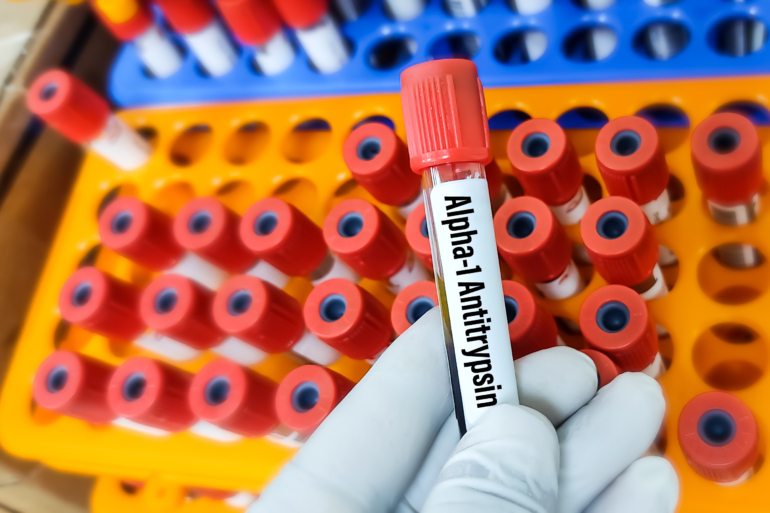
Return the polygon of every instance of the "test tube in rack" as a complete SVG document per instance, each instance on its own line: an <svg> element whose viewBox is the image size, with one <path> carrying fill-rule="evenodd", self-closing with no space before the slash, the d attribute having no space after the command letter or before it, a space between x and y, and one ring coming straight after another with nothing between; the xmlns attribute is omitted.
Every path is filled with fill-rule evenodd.
<svg viewBox="0 0 770 513"><path fill-rule="evenodd" d="M86 146L117 167L127 171L134 170L144 165L151 158L152 148L138 133L112 114L106 101L78 79L61 70L51 70L41 75L34 81L27 94L27 104L30 110L52 127L74 142Z"/></svg>
<svg viewBox="0 0 770 513"><path fill-rule="evenodd" d="M473 18L488 4L489 0L443 0L444 6L447 12L452 16L456 18Z"/></svg>
<svg viewBox="0 0 770 513"><path fill-rule="evenodd" d="M392 220L373 204L361 199L348 199L335 206L324 220L323 235L330 249L362 277L377 280L388 280L390 288L395 294L413 282L429 279L429 273L409 248L405 236Z"/></svg>
<svg viewBox="0 0 770 513"><path fill-rule="evenodd" d="M385 0L385 5L388 12L393 19L397 21L408 21L413 19L420 15L424 11L425 5L425 0Z"/></svg>
<svg viewBox="0 0 770 513"><path fill-rule="evenodd" d="M564 344L560 342L555 321L551 315L538 305L532 293L524 286L514 281L504 280L503 285L504 298L508 323L508 328L514 360L537 351Z"/></svg>
<svg viewBox="0 0 770 513"><path fill-rule="evenodd" d="M438 305L438 298L435 283L427 280L417 282L410 285L403 290L397 295L395 300L391 309L391 319L393 328L398 337L420 318L431 309Z"/></svg>
<svg viewBox="0 0 770 513"><path fill-rule="evenodd" d="M329 251L320 228L297 208L278 198L265 198L252 205L241 218L239 229L239 236L244 245L255 255L268 264L287 276L308 276L314 285L333 278L344 278L356 282L360 281L360 277L345 263L338 257Z"/></svg>
<svg viewBox="0 0 770 513"><path fill-rule="evenodd" d="M431 250L429 230L427 222L425 208L419 208L413 210L407 219L405 230L405 234L409 245L414 253L425 266L428 270L433 271L433 259Z"/></svg>
<svg viewBox="0 0 770 513"><path fill-rule="evenodd" d="M579 351L591 358L597 370L598 384L598 388L605 386L614 380L620 373L620 371L617 366L608 356L601 352L591 349L583 349Z"/></svg>

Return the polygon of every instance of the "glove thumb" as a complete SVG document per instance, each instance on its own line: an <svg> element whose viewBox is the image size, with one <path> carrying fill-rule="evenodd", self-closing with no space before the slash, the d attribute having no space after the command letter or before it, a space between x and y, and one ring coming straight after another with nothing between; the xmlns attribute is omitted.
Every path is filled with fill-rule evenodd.
<svg viewBox="0 0 770 513"><path fill-rule="evenodd" d="M442 470L437 484L430 494L421 513L452 513L485 511L527 513L553 512L556 508L558 492L559 444L555 430L546 417L534 410L521 406L499 405L490 409L463 437Z"/></svg>

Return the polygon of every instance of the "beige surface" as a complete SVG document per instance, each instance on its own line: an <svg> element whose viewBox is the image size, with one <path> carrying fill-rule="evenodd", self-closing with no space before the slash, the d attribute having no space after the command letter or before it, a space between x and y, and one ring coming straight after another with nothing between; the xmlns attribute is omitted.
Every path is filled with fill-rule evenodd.
<svg viewBox="0 0 770 513"><path fill-rule="evenodd" d="M48 6L48 0L31 0L23 2L13 2L2 0L0 4L0 83L5 83L6 78L24 47L34 32L40 18Z"/></svg>

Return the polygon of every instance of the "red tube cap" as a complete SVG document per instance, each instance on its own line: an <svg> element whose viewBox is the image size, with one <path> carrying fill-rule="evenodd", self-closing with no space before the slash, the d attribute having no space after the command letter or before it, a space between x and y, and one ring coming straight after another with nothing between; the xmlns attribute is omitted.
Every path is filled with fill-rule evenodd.
<svg viewBox="0 0 770 513"><path fill-rule="evenodd" d="M427 168L442 164L472 162L486 165L492 159L488 123L483 91L476 66L472 61L463 59L445 59L425 62L406 69L401 76L401 99L412 171L421 174Z"/></svg>
<svg viewBox="0 0 770 513"><path fill-rule="evenodd" d="M192 375L180 369L146 357L135 357L126 361L115 370L109 383L107 394L110 407L117 415L144 425L172 432L179 432L187 429L195 423L196 419L188 404L187 397Z"/></svg>
<svg viewBox="0 0 770 513"><path fill-rule="evenodd" d="M557 346L557 327L555 321L551 315L538 305L532 293L524 286L514 281L504 280L502 284L508 324L508 328L514 360L534 352Z"/></svg>
<svg viewBox="0 0 770 513"><path fill-rule="evenodd" d="M416 282L409 285L398 294L393 304L391 311L391 322L396 335L400 335L432 308L438 305L438 301L436 285L434 282L426 280Z"/></svg>
<svg viewBox="0 0 770 513"><path fill-rule="evenodd" d="M507 201L494 216L494 228L498 251L515 273L534 283L544 283L559 277L567 267L571 259L571 244L563 228L545 203L535 197L522 196Z"/></svg>
<svg viewBox="0 0 770 513"><path fill-rule="evenodd" d="M328 0L279 0L274 2L275 6L286 24L295 29L303 29L308 28L317 23L328 10Z"/></svg>
<svg viewBox="0 0 770 513"><path fill-rule="evenodd" d="M634 116L626 116L610 121L600 131L595 142L595 150L598 167L610 195L629 198L640 206L656 199L667 187L669 176L668 168L660 146L656 130L647 120Z"/></svg>
<svg viewBox="0 0 770 513"><path fill-rule="evenodd" d="M507 144L507 155L527 195L536 197L551 206L561 206L573 199L582 185L583 172L575 152L563 129L554 121L547 119L530 119L522 123L513 130Z"/></svg>
<svg viewBox="0 0 770 513"><path fill-rule="evenodd" d="M112 366L87 356L67 351L56 351L45 359L36 372L33 384L33 396L37 404L42 407L60 414L80 419L91 423L102 424L111 422L117 417L108 406L107 397L107 386L113 371Z"/></svg>
<svg viewBox="0 0 770 513"><path fill-rule="evenodd" d="M101 214L99 220L99 233L103 244L117 253L153 271L162 271L171 268L181 260L185 252L173 237L172 219L157 209L133 197L121 197L110 203Z"/></svg>
<svg viewBox="0 0 770 513"><path fill-rule="evenodd" d="M217 325L221 330L238 338L268 353L277 353L288 351L301 337L305 328L302 313L302 308L297 300L282 290L253 276L241 275L229 278L216 292L213 303L213 316Z"/></svg>
<svg viewBox="0 0 770 513"><path fill-rule="evenodd" d="M681 412L678 424L678 439L686 460L696 473L709 480L722 483L735 481L753 467L758 458L758 427L752 411L737 397L721 391L711 391L696 396L687 403Z"/></svg>
<svg viewBox="0 0 770 513"><path fill-rule="evenodd" d="M608 285L595 291L587 297L580 310L579 319L580 327L589 348L605 353L622 371L641 372L653 362L659 350L657 330L648 313L647 306L641 296L630 288L619 285Z"/></svg>
<svg viewBox="0 0 770 513"><path fill-rule="evenodd" d="M167 20L174 30L182 34L192 34L198 32L204 28L215 19L214 13L209 3L204 0L155 0L155 2L161 9L165 15Z"/></svg>
<svg viewBox="0 0 770 513"><path fill-rule="evenodd" d="M716 203L727 206L748 202L760 190L762 182L762 162L761 147L756 128L747 118L734 113L720 113L709 116L696 127L691 136L691 153L693 165L698 183L706 198Z"/></svg>
<svg viewBox="0 0 770 513"><path fill-rule="evenodd" d="M362 199L350 199L342 202L333 208L324 221L323 234L326 242L331 250L335 253L360 276L375 280L386 279L398 272L406 262L408 247L405 236L392 220L385 215L379 208Z"/></svg>
<svg viewBox="0 0 770 513"><path fill-rule="evenodd" d="M420 193L421 178L411 171L409 164L409 154L406 146L389 127L377 122L372 122L361 125L351 132L343 145L343 158L348 168L361 185L379 202L389 205L400 205L410 201Z"/></svg>
<svg viewBox="0 0 770 513"><path fill-rule="evenodd" d="M199 350L206 350L219 344L226 337L216 325L212 313L213 292L189 278L180 275L168 274L157 277L143 292L140 301L140 313L144 322L154 330L161 334Z"/></svg>
<svg viewBox="0 0 770 513"><path fill-rule="evenodd" d="M189 402L192 412L199 418L228 431L250 438L257 438L270 434L279 424L274 402L277 385L268 379L234 362L224 359L220 359L207 363L193 378L189 391Z"/></svg>
<svg viewBox="0 0 770 513"><path fill-rule="evenodd" d="M278 198L265 198L252 205L241 218L239 229L239 235L244 245L255 255L288 276L305 276L310 274L322 264L328 253L322 230L297 208Z"/></svg>
<svg viewBox="0 0 770 513"><path fill-rule="evenodd" d="M94 333L110 338L125 341L132 341L146 331L146 325L139 313L139 306L141 290L133 285L113 277L93 267L82 267L69 277L62 288L59 297L59 308L63 319Z"/></svg>
<svg viewBox="0 0 770 513"><path fill-rule="evenodd" d="M334 371L326 368L314 365L305 365L290 372L281 382L275 397L275 407L282 423L291 429L305 436L309 436L316 429L353 387L355 383Z"/></svg>
<svg viewBox="0 0 770 513"><path fill-rule="evenodd" d="M372 294L359 286L345 279L331 279L320 284L309 295L304 306L304 318L308 329L320 339L350 358L357 359L369 359L375 357L389 345L392 337L392 331L389 312Z"/></svg>
<svg viewBox="0 0 770 513"><path fill-rule="evenodd" d="M594 363L597 371L598 379L598 388L605 386L615 379L619 375L620 371L613 361L605 354L595 350L589 349L579 350L589 357Z"/></svg>
<svg viewBox="0 0 770 513"><path fill-rule="evenodd" d="M429 270L433 271L433 262L427 221L425 207L423 206L414 209L408 217L405 229L405 234L409 245L415 254Z"/></svg>
<svg viewBox="0 0 770 513"><path fill-rule="evenodd" d="M93 10L101 21L117 39L125 42L130 41L141 35L147 31L153 23L152 15L147 5L143 2L137 2L137 8L133 16L129 19L119 23L114 22L99 9L95 0L90 0Z"/></svg>
<svg viewBox="0 0 770 513"><path fill-rule="evenodd" d="M259 46L268 42L281 28L281 20L271 0L217 0L216 2L223 17L234 34L243 44Z"/></svg>
<svg viewBox="0 0 770 513"><path fill-rule="evenodd" d="M257 261L257 257L245 247L239 236L240 217L222 204L219 200L211 197L199 197L188 202L180 211L174 220L173 230L176 241L184 248L197 254L214 265L230 273L237 274L244 272L254 266Z"/></svg>
<svg viewBox="0 0 770 513"><path fill-rule="evenodd" d="M65 72L60 70L52 70L41 75L34 81L27 94L27 106L35 114L39 116L48 124L68 138L77 143L81 144L89 142L97 138L105 128L110 114L109 106L104 99L79 80Z"/></svg>
<svg viewBox="0 0 770 513"><path fill-rule="evenodd" d="M646 216L639 206L631 200L615 196L601 199L589 207L581 221L580 232L590 258L599 274L609 283L630 286L638 285L650 277L659 257L658 245L653 229Z"/></svg>

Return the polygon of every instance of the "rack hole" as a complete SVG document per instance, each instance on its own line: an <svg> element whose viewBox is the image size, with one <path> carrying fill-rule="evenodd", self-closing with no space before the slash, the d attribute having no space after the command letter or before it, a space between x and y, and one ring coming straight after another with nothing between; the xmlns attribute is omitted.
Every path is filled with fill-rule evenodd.
<svg viewBox="0 0 770 513"><path fill-rule="evenodd" d="M317 197L317 192L315 184L309 180L304 178L295 178L286 181L277 187L270 195L281 199L289 203L297 206L304 211L310 211L315 205Z"/></svg>
<svg viewBox="0 0 770 513"><path fill-rule="evenodd" d="M648 24L640 29L636 34L633 39L632 45L636 52L643 56L653 60L661 61L665 61L670 59L681 53L688 45L690 41L690 32L684 24L669 20L660 20Z"/></svg>
<svg viewBox="0 0 770 513"><path fill-rule="evenodd" d="M216 190L215 195L222 203L238 214L244 213L256 200L256 196L251 183L241 180L227 183Z"/></svg>
<svg viewBox="0 0 770 513"><path fill-rule="evenodd" d="M174 182L160 188L152 197L149 203L166 214L173 217L184 205L195 197L195 193L191 185L186 182Z"/></svg>
<svg viewBox="0 0 770 513"><path fill-rule="evenodd" d="M386 116L380 115L373 115L362 120L358 122L352 127L351 131L352 131L365 124L374 122L384 124L382 125L388 126L391 130L395 130L395 124L391 119Z"/></svg>
<svg viewBox="0 0 770 513"><path fill-rule="evenodd" d="M102 248L102 244L97 244L89 249L84 255L79 262L77 266L79 268L85 267L96 266Z"/></svg>
<svg viewBox="0 0 770 513"><path fill-rule="evenodd" d="M430 59L434 60L455 58L460 59L474 59L480 48L480 40L478 36L472 32L462 31L445 34L436 39L430 47L429 54Z"/></svg>
<svg viewBox="0 0 770 513"><path fill-rule="evenodd" d="M270 136L270 131L266 124L259 122L251 122L241 126L230 135L225 142L223 151L225 159L231 164L240 166L248 164L256 160L262 153L268 144Z"/></svg>
<svg viewBox="0 0 770 513"><path fill-rule="evenodd" d="M185 167L190 166L201 160L208 151L213 141L213 133L210 126L203 124L198 124L188 128L179 135L173 143L170 150L170 158L173 163L178 166Z"/></svg>
<svg viewBox="0 0 770 513"><path fill-rule="evenodd" d="M770 125L770 112L765 106L755 102L747 101L737 101L726 104L715 111L716 113L727 112L731 112L742 115L750 120L755 126L766 126Z"/></svg>
<svg viewBox="0 0 770 513"><path fill-rule="evenodd" d="M615 4L617 0L573 0L577 5L585 9L592 10L592 11L603 10L608 8Z"/></svg>
<svg viewBox="0 0 770 513"><path fill-rule="evenodd" d="M400 35L385 38L375 43L369 53L367 60L368 65L373 69L382 71L386 71L401 67L410 61L414 55L417 49L417 44L414 38L408 36Z"/></svg>
<svg viewBox="0 0 770 513"><path fill-rule="evenodd" d="M505 110L495 114L489 118L489 127L490 131L495 130L514 130L519 124L532 118L531 116L525 112L518 110Z"/></svg>
<svg viewBox="0 0 770 513"><path fill-rule="evenodd" d="M556 121L563 129L599 129L609 122L609 118L599 109L592 107L577 107L566 112L559 116Z"/></svg>
<svg viewBox="0 0 770 513"><path fill-rule="evenodd" d="M609 57L616 50L618 36L614 29L606 25L595 25L578 28L568 35L563 44L562 50L566 58L574 62L580 62L584 63L601 61Z"/></svg>
<svg viewBox="0 0 770 513"><path fill-rule="evenodd" d="M748 17L730 17L719 22L710 30L709 40L714 50L720 54L735 57L742 57L757 52L763 48L767 40L767 26L760 20Z"/></svg>
<svg viewBox="0 0 770 513"><path fill-rule="evenodd" d="M496 60L502 64L507 65L518 65L525 64L536 61L544 54L547 48L547 36L542 32L538 30L516 30L503 35L495 45L493 53Z"/></svg>
<svg viewBox="0 0 770 513"><path fill-rule="evenodd" d="M635 115L645 119L657 128L689 128L690 124L689 118L683 110L676 106L664 104L656 104L644 108L638 111Z"/></svg>
<svg viewBox="0 0 770 513"><path fill-rule="evenodd" d="M698 267L698 281L702 290L716 302L729 305L737 305L747 303L759 297L770 286L770 267L766 263L766 258L760 250L752 245L740 243L730 243L717 246L707 253L701 260Z"/></svg>
<svg viewBox="0 0 770 513"><path fill-rule="evenodd" d="M583 335L578 323L566 317L557 316L554 317L559 335L566 345L575 349L584 349L586 345Z"/></svg>
<svg viewBox="0 0 770 513"><path fill-rule="evenodd" d="M601 185L599 181L591 175L587 174L583 174L583 186L589 199L591 203L594 203L603 197L601 196L603 195Z"/></svg>
<svg viewBox="0 0 770 513"><path fill-rule="evenodd" d="M137 189L135 185L121 184L110 189L101 199L97 207L96 213L97 221L101 214L112 202L121 197L128 196L135 196L137 193Z"/></svg>
<svg viewBox="0 0 770 513"><path fill-rule="evenodd" d="M298 124L294 128L284 140L282 147L285 158L291 162L298 163L305 163L316 159L328 148L331 141L331 127L328 122L322 119L311 119Z"/></svg>
<svg viewBox="0 0 770 513"><path fill-rule="evenodd" d="M748 326L738 323L721 323L709 328L698 337L693 348L692 357L695 369L703 381L715 388L726 391L735 391L744 389L754 384L762 377L767 365L767 346L763 336Z"/></svg>

